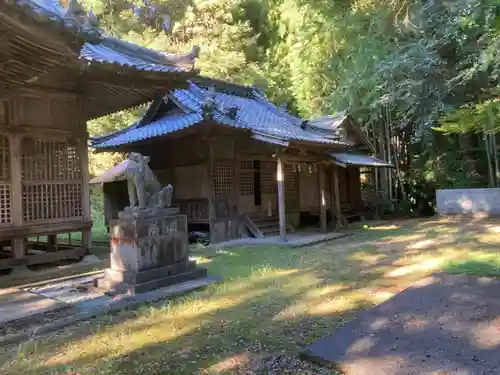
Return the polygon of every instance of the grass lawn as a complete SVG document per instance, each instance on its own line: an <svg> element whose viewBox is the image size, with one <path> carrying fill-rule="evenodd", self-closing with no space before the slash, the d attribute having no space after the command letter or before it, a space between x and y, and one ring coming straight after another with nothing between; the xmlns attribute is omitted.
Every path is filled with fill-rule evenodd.
<svg viewBox="0 0 500 375"><path fill-rule="evenodd" d="M453 223L443 220L412 220L382 227L358 230L352 237L306 248L292 249L265 247L245 247L222 250L214 248L198 248L194 251L211 273L224 276L224 282L173 301L144 306L138 310L98 318L22 345L3 349L0 353L0 373L4 375L76 373L80 375L123 374L227 374L270 373L261 366L264 357L284 352L293 355L303 346L328 333L335 327L352 318L357 311L382 302L425 275L440 270L459 273L499 275L500 271L500 222Z"/></svg>

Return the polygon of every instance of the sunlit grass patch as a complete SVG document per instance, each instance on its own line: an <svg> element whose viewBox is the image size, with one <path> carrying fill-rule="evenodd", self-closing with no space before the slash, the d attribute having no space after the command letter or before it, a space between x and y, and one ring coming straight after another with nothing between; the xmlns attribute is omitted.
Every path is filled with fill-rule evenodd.
<svg viewBox="0 0 500 375"><path fill-rule="evenodd" d="M457 274L464 274L482 276L500 276L500 247L497 253L473 252L468 254L460 259L453 260L444 265L443 269L447 272Z"/></svg>

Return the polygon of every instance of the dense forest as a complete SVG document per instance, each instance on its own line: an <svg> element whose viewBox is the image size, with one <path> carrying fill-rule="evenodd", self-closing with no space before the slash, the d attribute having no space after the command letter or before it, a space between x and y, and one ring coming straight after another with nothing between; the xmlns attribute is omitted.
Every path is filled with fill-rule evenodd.
<svg viewBox="0 0 500 375"><path fill-rule="evenodd" d="M142 45L171 52L187 52L194 44L202 47L197 65L202 74L241 83L258 85L272 101L305 118L348 110L359 120L379 151L379 156L395 162L396 168L382 176L386 184L386 199L396 198L401 208L421 211L432 203L435 190L440 188L494 186L500 185L496 133L500 126L499 106L500 38L500 3L492 0L447 1L407 0L190 0L158 0L154 3L132 0L87 0L83 3L99 18L102 27L112 34ZM91 135L104 133L130 124L144 108L137 108L90 122ZM107 167L117 156L91 155L92 170Z"/></svg>

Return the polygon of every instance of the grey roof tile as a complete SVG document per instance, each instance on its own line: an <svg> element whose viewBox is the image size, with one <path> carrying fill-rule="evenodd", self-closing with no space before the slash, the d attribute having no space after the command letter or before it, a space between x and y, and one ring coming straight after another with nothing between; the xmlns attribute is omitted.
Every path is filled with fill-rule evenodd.
<svg viewBox="0 0 500 375"><path fill-rule="evenodd" d="M130 52L121 50L112 45L108 44L105 38L101 43L97 44L85 43L80 53L80 57L92 63L92 62L116 64L123 66L133 67L138 70L162 72L181 72L186 70L180 67L163 63L153 63L145 59L139 54L134 54ZM130 43L119 41L125 45Z"/></svg>
<svg viewBox="0 0 500 375"><path fill-rule="evenodd" d="M32 18L40 22L47 22L71 32L78 34L87 39L92 39L99 38L102 32L99 28L94 27L87 23L83 23L73 17L67 16L66 10L59 1L55 0L4 0L8 5L15 6L23 10Z"/></svg>
<svg viewBox="0 0 500 375"><path fill-rule="evenodd" d="M358 153L348 152L343 153L329 153L330 156L337 162L341 164L357 166L385 167L394 167L392 164L380 159L373 156Z"/></svg>
<svg viewBox="0 0 500 375"><path fill-rule="evenodd" d="M191 113L189 114L177 114L164 118L158 120L141 127L136 127L124 132L119 133L115 136L106 139L94 147L103 148L110 148L125 144L128 144L143 140L161 136L181 130L201 121L202 118L200 114L196 113Z"/></svg>

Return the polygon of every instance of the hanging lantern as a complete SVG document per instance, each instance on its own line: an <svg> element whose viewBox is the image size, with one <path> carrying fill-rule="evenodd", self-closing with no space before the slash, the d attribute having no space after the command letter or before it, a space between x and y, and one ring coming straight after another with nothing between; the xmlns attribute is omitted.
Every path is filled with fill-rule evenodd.
<svg viewBox="0 0 500 375"><path fill-rule="evenodd" d="M292 164L292 169L293 173L296 173L297 171L297 164L295 163Z"/></svg>
<svg viewBox="0 0 500 375"><path fill-rule="evenodd" d="M301 173L301 164L298 164L297 168L298 166L298 172Z"/></svg>
<svg viewBox="0 0 500 375"><path fill-rule="evenodd" d="M313 166L309 165L309 174L312 174L312 167Z"/></svg>

